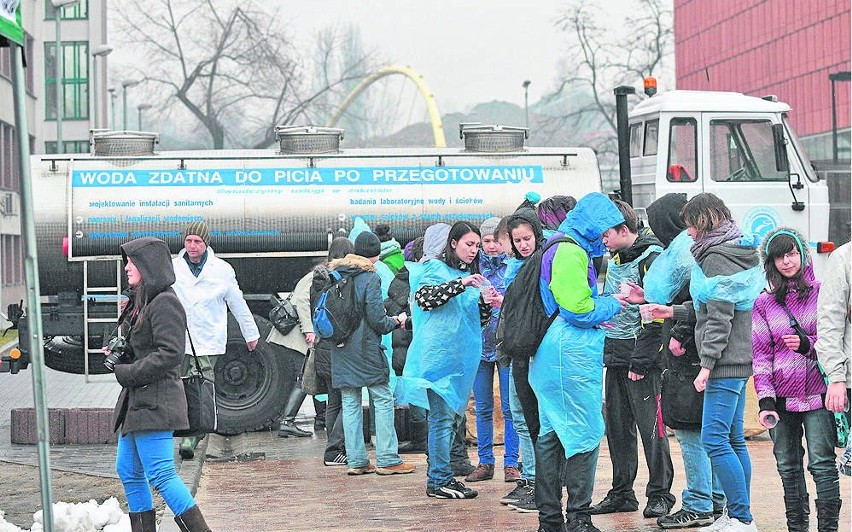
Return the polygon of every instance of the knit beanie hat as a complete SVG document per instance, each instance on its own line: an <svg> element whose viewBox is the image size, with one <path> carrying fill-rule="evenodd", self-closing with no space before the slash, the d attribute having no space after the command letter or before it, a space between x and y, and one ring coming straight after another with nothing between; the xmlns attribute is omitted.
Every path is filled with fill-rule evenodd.
<svg viewBox="0 0 852 532"><path fill-rule="evenodd" d="M487 235L493 235L495 231L501 220L502 219L495 217L484 220L480 226L480 231L483 238Z"/></svg>
<svg viewBox="0 0 852 532"><path fill-rule="evenodd" d="M189 223L183 233L183 239L185 240L188 235L195 235L199 237L209 246L210 240L210 232L207 225L204 221L195 221Z"/></svg>
<svg viewBox="0 0 852 532"><path fill-rule="evenodd" d="M373 233L368 231L364 231L357 236L354 243L354 253L363 257L368 258L378 257L381 252L381 244L378 237Z"/></svg>

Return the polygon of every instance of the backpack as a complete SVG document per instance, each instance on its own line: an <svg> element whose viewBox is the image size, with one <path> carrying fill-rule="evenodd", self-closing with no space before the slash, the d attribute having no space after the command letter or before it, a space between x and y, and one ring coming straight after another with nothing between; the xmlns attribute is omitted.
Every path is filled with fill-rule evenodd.
<svg viewBox="0 0 852 532"><path fill-rule="evenodd" d="M356 300L354 286L354 279L364 271L350 276L345 276L334 270L330 270L331 280L319 295L312 319L315 333L320 339L328 340L337 346L342 346L358 327L363 317L363 313Z"/></svg>
<svg viewBox="0 0 852 532"><path fill-rule="evenodd" d="M546 313L539 288L542 258L544 253L554 245L565 242L576 243L570 237L561 237L548 243L542 248L534 252L525 262L505 293L497 329L497 345L503 356L515 360L526 361L535 354L549 327L559 314L559 308L551 316Z"/></svg>

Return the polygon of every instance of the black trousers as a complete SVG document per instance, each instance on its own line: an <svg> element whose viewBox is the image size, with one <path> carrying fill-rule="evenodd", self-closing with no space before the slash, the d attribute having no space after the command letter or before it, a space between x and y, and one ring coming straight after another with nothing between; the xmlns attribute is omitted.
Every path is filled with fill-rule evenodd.
<svg viewBox="0 0 852 532"><path fill-rule="evenodd" d="M515 387L522 409L532 442L536 444L540 429L540 424L538 406L538 401L529 383L529 361L513 360L511 366Z"/></svg>
<svg viewBox="0 0 852 532"><path fill-rule="evenodd" d="M592 499L599 447L591 451L574 455L566 459L564 448L555 431L539 435L535 444L536 474L535 497L536 506L539 511L539 523L546 530L560 531L564 521L561 506L562 485L566 486L568 494L565 513L568 522L580 519L591 522L589 511Z"/></svg>
<svg viewBox="0 0 852 532"><path fill-rule="evenodd" d="M336 389L331 386L331 376L318 373L317 377L320 382L320 390L324 386L327 391L328 398L325 409L325 418L327 439L327 443L324 454L325 460L332 460L339 454L345 454L345 449L344 434L341 411L342 407L342 401L340 389Z"/></svg>
<svg viewBox="0 0 852 532"><path fill-rule="evenodd" d="M606 433L610 454L618 459L612 460L613 472L613 484L609 493L637 503L633 487L638 467L637 427L642 441L646 461L649 471L649 481L644 494L649 498L663 497L673 504L676 498L670 493L673 479L673 468L667 436L662 421L659 408L660 382L660 370L649 371L641 380L633 381L628 378L628 367L607 367L605 381L605 411Z"/></svg>

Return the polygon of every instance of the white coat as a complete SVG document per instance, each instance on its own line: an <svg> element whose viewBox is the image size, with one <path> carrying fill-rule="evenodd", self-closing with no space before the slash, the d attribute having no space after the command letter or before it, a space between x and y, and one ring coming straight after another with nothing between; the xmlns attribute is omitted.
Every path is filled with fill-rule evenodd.
<svg viewBox="0 0 852 532"><path fill-rule="evenodd" d="M173 287L185 310L187 318L187 323L197 355L217 355L225 353L227 340L227 313L229 309L238 322L241 332L246 342L257 340L260 336L258 328L244 298L235 276L232 266L225 261L216 257L212 248L207 247L207 259L198 278L193 275L184 257L186 250L182 250L173 260L173 264L176 280ZM193 353L187 336L185 354Z"/></svg>

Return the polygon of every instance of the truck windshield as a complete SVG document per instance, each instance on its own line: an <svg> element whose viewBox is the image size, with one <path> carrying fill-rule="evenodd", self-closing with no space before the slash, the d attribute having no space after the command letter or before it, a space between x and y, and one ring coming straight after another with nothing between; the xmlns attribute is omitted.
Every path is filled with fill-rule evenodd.
<svg viewBox="0 0 852 532"><path fill-rule="evenodd" d="M767 181L787 181L787 173L778 171L775 164L774 143L770 120L745 120L721 119L710 121L710 176L715 181L740 182Z"/></svg>
<svg viewBox="0 0 852 532"><path fill-rule="evenodd" d="M815 182L819 180L799 138L789 123L787 115L783 113L782 119L788 139L790 139L795 156L800 160L803 172L810 181Z"/></svg>

